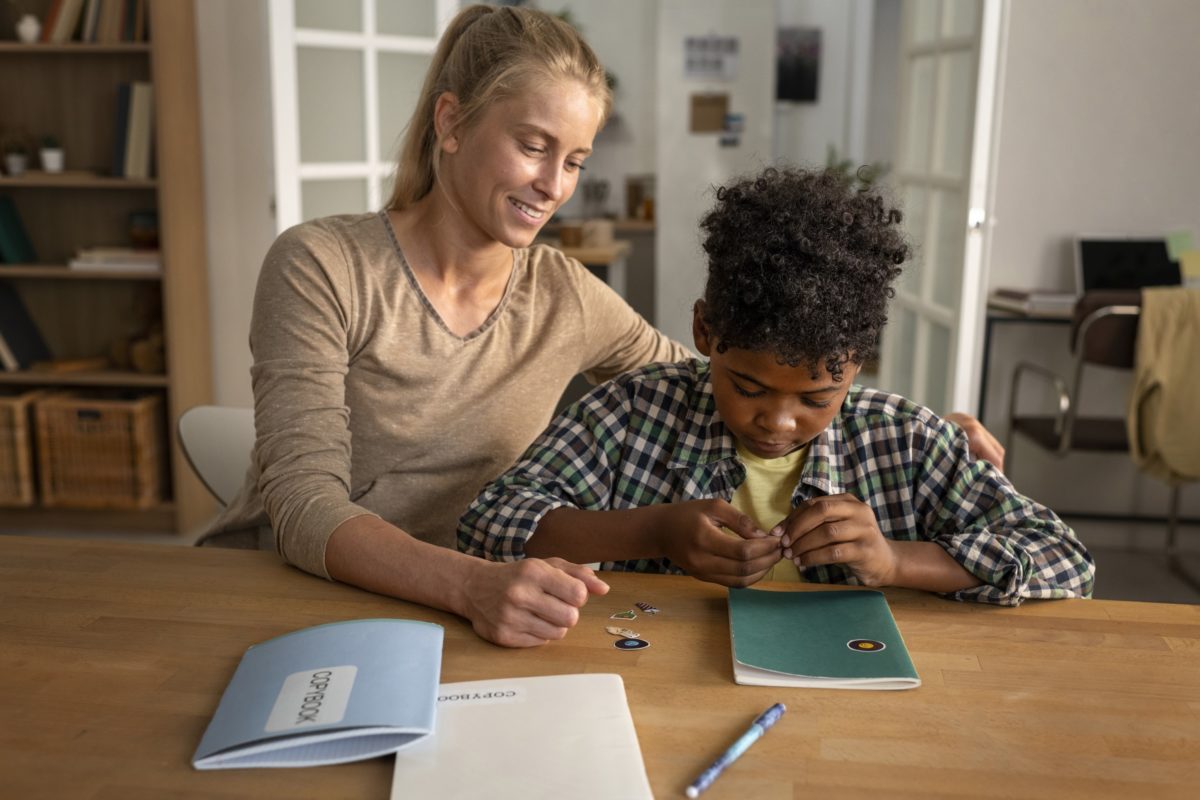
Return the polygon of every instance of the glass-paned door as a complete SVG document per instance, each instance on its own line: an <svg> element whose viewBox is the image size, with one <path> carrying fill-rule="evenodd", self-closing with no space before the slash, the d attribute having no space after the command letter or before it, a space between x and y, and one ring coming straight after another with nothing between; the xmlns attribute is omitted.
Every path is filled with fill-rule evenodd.
<svg viewBox="0 0 1200 800"><path fill-rule="evenodd" d="M401 137L414 107L440 34L458 7L458 0L270 0L270 19L277 232L314 217L379 209L389 196Z"/></svg>
<svg viewBox="0 0 1200 800"><path fill-rule="evenodd" d="M899 281L881 346L880 385L941 412L969 407L976 367L975 343L983 275L981 238L987 189L988 162L1001 0L904 0L899 141L894 181L904 209L906 228L915 252Z"/></svg>

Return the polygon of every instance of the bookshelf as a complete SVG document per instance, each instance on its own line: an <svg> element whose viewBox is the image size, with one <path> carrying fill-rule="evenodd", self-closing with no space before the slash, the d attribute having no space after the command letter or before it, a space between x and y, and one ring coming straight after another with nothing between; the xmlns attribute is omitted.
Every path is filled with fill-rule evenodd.
<svg viewBox="0 0 1200 800"><path fill-rule="evenodd" d="M161 320L165 343L166 373L150 374L110 369L79 372L0 371L0 387L60 388L101 394L157 394L165 400L166 420L160 433L168 460L168 488L161 504L148 510L4 509L5 525L32 530L59 528L190 533L213 514L213 501L191 471L175 439L175 421L190 406L212 402L212 386L204 210L194 6L192 0L147 0L150 42L29 44L15 42L11 21L0 29L0 107L5 109L0 131L57 136L66 152L66 171L55 175L35 171L0 178L0 193L12 199L38 254L37 264L0 264L0 277L14 285L56 358L82 358L106 354L111 342ZM147 179L114 178L110 173L114 143L117 86L130 81L150 81L154 87L154 177ZM150 210L157 211L162 272L152 273L115 269L81 272L66 265L79 248L127 243L130 213ZM26 0L21 6L44 21L55 0Z"/></svg>

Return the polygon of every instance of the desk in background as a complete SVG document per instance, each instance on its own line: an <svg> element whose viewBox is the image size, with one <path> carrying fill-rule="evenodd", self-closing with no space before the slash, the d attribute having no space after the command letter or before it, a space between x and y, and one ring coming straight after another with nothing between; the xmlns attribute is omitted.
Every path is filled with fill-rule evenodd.
<svg viewBox="0 0 1200 800"><path fill-rule="evenodd" d="M904 589L885 593L925 685L903 692L809 690L734 685L724 588L683 577L605 572L613 591L590 602L566 640L525 651L487 645L458 617L317 579L281 564L273 553L0 536L0 673L4 676L0 723L0 796L124 800L140 798L388 798L392 766L390 758L322 768L195 772L189 761L244 650L254 643L302 627L345 619L387 616L433 621L445 626L443 681L582 672L621 673L652 786L658 798L680 797L686 785L766 707L780 700L790 709L782 721L717 782L704 798L955 797L1193 798L1200 783L1200 606L1057 600L1008 609L956 603ZM617 651L605 630L609 615L640 600L656 604L662 613L630 622L652 645L640 651ZM536 752L520 768L536 781Z"/></svg>
<svg viewBox="0 0 1200 800"><path fill-rule="evenodd" d="M994 306L989 304L985 311L985 321L979 399L976 417L982 422L985 420L985 414L988 390L992 339L994 326L1004 324L1026 324L1059 326L1070 325L1072 318L1072 312L1068 310L1059 312L1021 312Z"/></svg>

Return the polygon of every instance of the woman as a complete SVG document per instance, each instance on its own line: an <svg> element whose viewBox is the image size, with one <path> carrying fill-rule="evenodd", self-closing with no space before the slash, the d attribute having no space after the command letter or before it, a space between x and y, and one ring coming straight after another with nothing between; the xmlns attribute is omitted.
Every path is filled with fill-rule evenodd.
<svg viewBox="0 0 1200 800"><path fill-rule="evenodd" d="M285 560L312 573L466 616L482 637L509 646L532 646L565 635L589 595L608 591L591 570L555 559L499 565L459 554L453 547L456 519L483 485L507 468L548 422L564 386L579 371L598 381L651 361L686 358L688 351L653 329L604 284L551 248L530 246L541 227L570 196L612 103L602 66L575 30L551 15L523 8L472 6L458 13L440 41L402 147L395 190L384 213L322 218L281 234L265 259L256 293L251 331L257 440L247 485L214 526L216 532L249 531L273 540Z"/></svg>

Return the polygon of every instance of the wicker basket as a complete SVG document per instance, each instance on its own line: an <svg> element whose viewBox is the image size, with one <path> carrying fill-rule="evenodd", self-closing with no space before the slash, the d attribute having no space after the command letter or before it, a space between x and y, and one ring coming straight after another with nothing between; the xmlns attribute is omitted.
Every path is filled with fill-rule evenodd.
<svg viewBox="0 0 1200 800"><path fill-rule="evenodd" d="M46 393L39 391L28 391L17 395L0 395L0 507L27 507L33 505L35 498L33 446L31 415L34 402Z"/></svg>
<svg viewBox="0 0 1200 800"><path fill-rule="evenodd" d="M46 507L109 509L146 509L162 503L165 462L162 443L162 401L157 395L128 400L98 400L65 395L56 395L38 401L35 407L41 504Z"/></svg>

